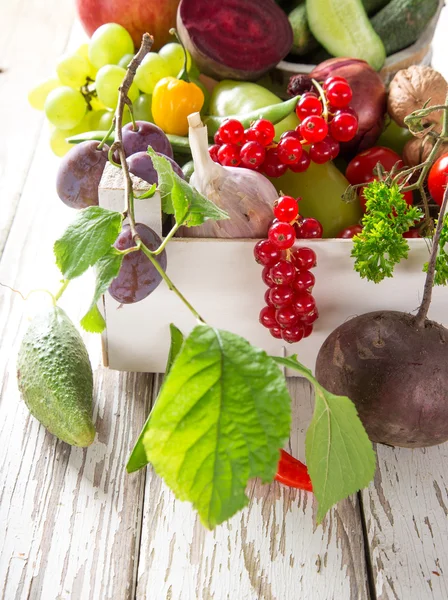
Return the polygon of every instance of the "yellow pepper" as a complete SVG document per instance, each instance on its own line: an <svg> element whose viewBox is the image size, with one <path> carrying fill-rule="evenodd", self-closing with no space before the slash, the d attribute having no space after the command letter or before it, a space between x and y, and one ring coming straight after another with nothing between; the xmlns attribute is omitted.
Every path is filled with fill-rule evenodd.
<svg viewBox="0 0 448 600"><path fill-rule="evenodd" d="M181 78L177 79L173 77L165 77L158 82L154 89L152 99L152 112L154 123L160 127L165 133L182 136L186 136L188 132L188 124L187 117L192 113L201 111L204 101L204 95L201 89L194 83Z"/></svg>

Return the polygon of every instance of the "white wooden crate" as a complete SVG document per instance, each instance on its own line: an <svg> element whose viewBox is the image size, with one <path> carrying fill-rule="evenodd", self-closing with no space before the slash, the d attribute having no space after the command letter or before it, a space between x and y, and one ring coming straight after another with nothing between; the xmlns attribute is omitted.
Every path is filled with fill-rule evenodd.
<svg viewBox="0 0 448 600"><path fill-rule="evenodd" d="M313 370L319 349L328 335L348 318L370 311L388 309L413 312L419 307L425 276L421 266L428 260L429 250L426 240L409 238L410 249L409 258L396 267L394 277L377 284L362 280L353 269L353 260L350 256L352 241L341 239L306 240L297 244L310 247L316 252L318 264L313 271L316 278L314 293L320 316L310 337L295 344L289 344L271 337L269 332L258 323L258 313L264 305L265 286L261 278L262 267L255 262L252 251L257 240L189 239L174 238L167 246L167 274L208 324L240 335L274 355L297 354L301 362ZM173 323L187 334L196 324L195 319L175 294L163 282L152 294L142 301L132 305L120 305L109 294L105 294L103 306L107 327L104 337L104 361L110 368L127 371L164 372L169 348L169 324ZM100 185L100 206L115 210L123 210L122 176L120 170L108 164ZM136 202L136 220L146 224L161 235L160 198L157 193L153 198ZM448 289L435 287L429 317L447 325ZM135 189L141 191L148 188L144 182L134 179Z"/></svg>

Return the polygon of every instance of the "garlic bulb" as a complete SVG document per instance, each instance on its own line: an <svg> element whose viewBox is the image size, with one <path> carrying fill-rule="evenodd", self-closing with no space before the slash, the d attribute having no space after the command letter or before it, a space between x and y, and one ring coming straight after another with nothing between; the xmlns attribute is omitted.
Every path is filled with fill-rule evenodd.
<svg viewBox="0 0 448 600"><path fill-rule="evenodd" d="M261 238L266 237L269 225L273 218L272 210L274 201L278 198L278 193L270 181L258 172L243 168L222 166L214 162L209 155L208 146L207 128L202 123L199 113L194 113L188 116L189 126L189 137L195 169L190 181L193 186L211 201L229 214L230 219L219 221L209 220L197 227L181 227L179 235L184 237L235 238Z"/></svg>

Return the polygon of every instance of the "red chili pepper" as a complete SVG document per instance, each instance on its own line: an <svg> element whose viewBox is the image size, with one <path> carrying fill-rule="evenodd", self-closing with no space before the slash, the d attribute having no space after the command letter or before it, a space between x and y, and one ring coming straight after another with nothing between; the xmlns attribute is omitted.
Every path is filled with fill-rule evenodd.
<svg viewBox="0 0 448 600"><path fill-rule="evenodd" d="M312 484L306 465L293 457L285 451L281 449L281 455L276 474L275 480L287 486L308 491L312 491Z"/></svg>

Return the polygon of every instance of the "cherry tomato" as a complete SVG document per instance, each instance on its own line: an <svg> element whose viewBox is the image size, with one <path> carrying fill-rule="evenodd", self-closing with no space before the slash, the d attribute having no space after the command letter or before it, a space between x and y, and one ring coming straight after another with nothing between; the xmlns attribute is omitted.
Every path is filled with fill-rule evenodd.
<svg viewBox="0 0 448 600"><path fill-rule="evenodd" d="M441 207L443 200L443 198L448 181L448 154L445 154L440 157L437 160L433 165L430 170L428 178L428 186L431 196L436 203Z"/></svg>
<svg viewBox="0 0 448 600"><path fill-rule="evenodd" d="M395 152L386 147L376 146L362 152L352 159L348 165L345 174L350 184L354 185L368 182L374 175L374 168L379 161L386 171L390 171L395 164L399 162L398 167L402 167L403 163L400 156Z"/></svg>
<svg viewBox="0 0 448 600"><path fill-rule="evenodd" d="M363 187L358 188L358 193L360 200L360 204L362 209L365 214L366 210L366 200L363 192L366 186L361 186ZM406 202L408 206L412 206L413 204L413 195L412 191L408 191L404 193L404 197ZM377 178L375 177L371 177L366 183L366 184L376 180Z"/></svg>
<svg viewBox="0 0 448 600"><path fill-rule="evenodd" d="M337 237L340 238L347 239L352 238L356 235L362 232L362 226L358 224L355 224L344 229L339 233Z"/></svg>

